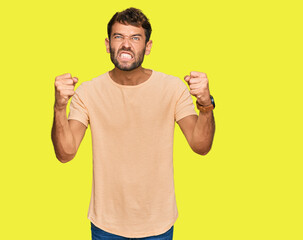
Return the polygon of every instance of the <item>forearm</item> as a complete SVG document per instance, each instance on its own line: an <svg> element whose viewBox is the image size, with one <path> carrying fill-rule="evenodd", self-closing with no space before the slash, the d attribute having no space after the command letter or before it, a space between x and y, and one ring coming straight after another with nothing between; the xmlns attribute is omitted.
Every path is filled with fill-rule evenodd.
<svg viewBox="0 0 303 240"><path fill-rule="evenodd" d="M62 109L60 110L54 109L54 118L51 137L56 155L59 161L63 162L67 162L72 159L75 156L76 152L76 144L71 130L66 116L66 109Z"/></svg>
<svg viewBox="0 0 303 240"><path fill-rule="evenodd" d="M195 152L202 155L206 155L210 150L212 145L215 129L215 123L214 118L213 111L209 111L204 113L200 111L199 110L199 115L195 125L192 137L192 147Z"/></svg>

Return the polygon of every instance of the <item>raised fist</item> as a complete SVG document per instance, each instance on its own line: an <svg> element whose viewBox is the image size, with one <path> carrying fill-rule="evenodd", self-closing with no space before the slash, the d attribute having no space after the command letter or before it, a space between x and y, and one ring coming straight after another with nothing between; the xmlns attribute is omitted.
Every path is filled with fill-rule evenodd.
<svg viewBox="0 0 303 240"><path fill-rule="evenodd" d="M184 79L188 84L190 88L190 94L196 97L199 104L203 106L206 106L211 105L210 92L209 93L208 79L206 74L202 72L193 71L189 73L191 74L185 76Z"/></svg>
<svg viewBox="0 0 303 240"><path fill-rule="evenodd" d="M59 110L66 109L67 103L68 105L68 101L74 94L74 89L75 85L78 81L78 78L76 77L72 77L70 73L67 73L56 77L55 80L55 108Z"/></svg>

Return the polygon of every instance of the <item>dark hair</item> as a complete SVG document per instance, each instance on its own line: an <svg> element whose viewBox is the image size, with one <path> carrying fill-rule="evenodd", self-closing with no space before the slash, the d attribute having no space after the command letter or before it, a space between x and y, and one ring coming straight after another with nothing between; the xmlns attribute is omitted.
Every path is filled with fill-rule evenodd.
<svg viewBox="0 0 303 240"><path fill-rule="evenodd" d="M137 27L141 27L144 29L146 38L146 43L149 41L152 29L148 18L144 15L140 9L133 8L129 8L121 12L116 12L114 16L112 17L107 26L108 38L110 39L113 23L118 22L122 24L135 26Z"/></svg>

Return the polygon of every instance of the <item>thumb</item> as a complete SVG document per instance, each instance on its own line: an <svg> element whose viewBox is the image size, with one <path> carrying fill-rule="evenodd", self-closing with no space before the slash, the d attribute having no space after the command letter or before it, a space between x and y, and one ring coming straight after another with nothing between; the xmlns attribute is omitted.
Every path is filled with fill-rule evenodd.
<svg viewBox="0 0 303 240"><path fill-rule="evenodd" d="M74 85L78 82L78 78L76 77L71 78L73 79Z"/></svg>
<svg viewBox="0 0 303 240"><path fill-rule="evenodd" d="M184 78L184 79L187 83L190 79L190 76L188 75L187 74Z"/></svg>

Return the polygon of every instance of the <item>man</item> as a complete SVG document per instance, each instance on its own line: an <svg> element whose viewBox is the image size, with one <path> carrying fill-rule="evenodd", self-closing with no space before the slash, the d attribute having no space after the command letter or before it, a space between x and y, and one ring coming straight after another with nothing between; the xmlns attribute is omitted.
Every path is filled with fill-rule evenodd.
<svg viewBox="0 0 303 240"><path fill-rule="evenodd" d="M145 55L150 53L152 45L150 38L151 28L149 21L139 9L131 8L115 14L108 24L108 37L105 41L107 51L114 65L114 69L91 80L83 83L74 92L74 88L79 79L68 73L56 77L55 86L54 122L52 130L52 139L57 159L63 163L70 161L74 158L89 123L91 127L93 154L93 179L91 199L87 218L91 221L92 239L122 239L150 237L149 240L158 239L173 239L173 226L178 216L174 189L173 170L173 138L175 122L179 125L193 151L201 155L207 154L211 147L215 129L213 113L214 103L208 88L208 80L205 73L197 72L192 72L184 78L190 88L189 92L185 83L178 78L141 67ZM194 109L194 105L190 93L197 98L197 106L200 111L198 116ZM66 108L68 101L72 95L68 120L66 116Z"/></svg>

